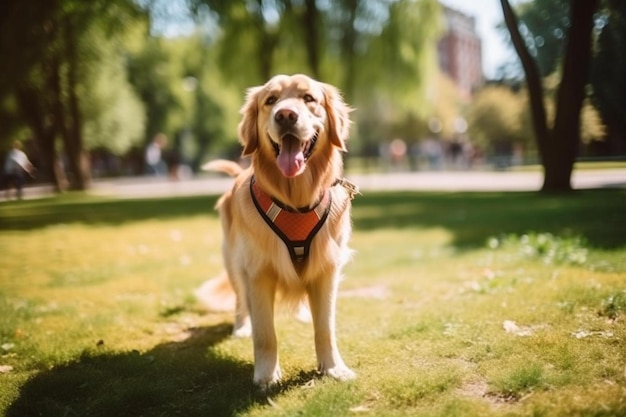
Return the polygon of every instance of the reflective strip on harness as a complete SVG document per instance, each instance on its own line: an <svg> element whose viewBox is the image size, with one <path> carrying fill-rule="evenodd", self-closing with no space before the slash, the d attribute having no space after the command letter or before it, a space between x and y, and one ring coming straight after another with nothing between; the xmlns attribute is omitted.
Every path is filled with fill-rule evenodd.
<svg viewBox="0 0 626 417"><path fill-rule="evenodd" d="M255 177L251 177L250 190L253 202L264 220L283 241L286 245L293 262L298 263L303 262L308 257L312 240L316 234L320 230L328 216L332 202L331 191L327 189L319 203L315 207L299 210L294 210L273 199L256 184Z"/></svg>

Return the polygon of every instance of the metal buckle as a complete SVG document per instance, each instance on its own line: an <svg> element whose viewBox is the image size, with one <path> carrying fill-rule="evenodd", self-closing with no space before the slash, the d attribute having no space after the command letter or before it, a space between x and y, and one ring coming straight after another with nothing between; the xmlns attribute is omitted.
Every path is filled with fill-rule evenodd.
<svg viewBox="0 0 626 417"><path fill-rule="evenodd" d="M360 195L359 187L345 178L335 180L337 181L335 182L345 188L348 193L351 200L354 199L355 195Z"/></svg>

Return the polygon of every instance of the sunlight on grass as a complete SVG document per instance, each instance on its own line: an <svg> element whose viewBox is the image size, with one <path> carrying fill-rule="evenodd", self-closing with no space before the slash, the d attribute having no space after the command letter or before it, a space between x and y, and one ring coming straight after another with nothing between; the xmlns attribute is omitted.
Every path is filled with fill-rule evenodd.
<svg viewBox="0 0 626 417"><path fill-rule="evenodd" d="M191 198L151 201L122 201L77 197L0 205L0 251L0 415L153 415L346 416L353 415L398 416L605 416L626 414L625 331L626 303L626 228L622 220L626 202L623 191L586 192L575 197L538 197L533 194L464 194L384 193L358 197L354 209L353 261L347 265L338 300L338 342L346 362L358 373L358 380L345 384L317 377L312 327L281 313L276 320L284 382L268 401L252 388L252 348L249 340L230 338L232 314L205 312L192 293L205 280L221 272L221 230L210 199Z"/></svg>

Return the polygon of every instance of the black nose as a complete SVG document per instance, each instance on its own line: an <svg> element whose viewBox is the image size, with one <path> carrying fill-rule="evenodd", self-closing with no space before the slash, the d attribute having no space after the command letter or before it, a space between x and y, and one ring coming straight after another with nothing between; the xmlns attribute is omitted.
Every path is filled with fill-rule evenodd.
<svg viewBox="0 0 626 417"><path fill-rule="evenodd" d="M276 112L275 116L275 120L279 125L284 127L293 126L297 122L298 118L298 113L291 109L281 109Z"/></svg>

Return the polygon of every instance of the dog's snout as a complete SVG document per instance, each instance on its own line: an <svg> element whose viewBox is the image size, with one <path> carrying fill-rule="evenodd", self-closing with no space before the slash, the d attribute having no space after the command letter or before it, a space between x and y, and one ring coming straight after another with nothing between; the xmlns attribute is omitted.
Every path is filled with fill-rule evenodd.
<svg viewBox="0 0 626 417"><path fill-rule="evenodd" d="M297 122L299 114L294 110L289 108L285 108L277 111L274 117L276 122L281 126L293 126Z"/></svg>

